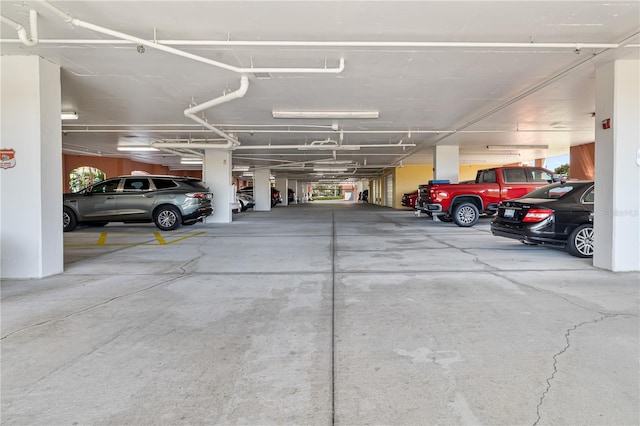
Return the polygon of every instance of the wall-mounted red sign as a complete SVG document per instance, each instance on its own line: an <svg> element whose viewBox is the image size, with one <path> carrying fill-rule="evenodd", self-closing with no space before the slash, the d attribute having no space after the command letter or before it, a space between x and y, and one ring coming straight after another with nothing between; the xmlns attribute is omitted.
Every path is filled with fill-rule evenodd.
<svg viewBox="0 0 640 426"><path fill-rule="evenodd" d="M15 166L16 164L15 154L15 150L13 149L0 149L0 167L4 169L11 168Z"/></svg>

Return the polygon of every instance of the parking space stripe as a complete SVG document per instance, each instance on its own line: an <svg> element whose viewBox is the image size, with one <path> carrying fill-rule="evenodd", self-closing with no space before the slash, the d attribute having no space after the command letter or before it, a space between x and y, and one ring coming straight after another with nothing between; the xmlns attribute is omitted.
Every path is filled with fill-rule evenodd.
<svg viewBox="0 0 640 426"><path fill-rule="evenodd" d="M196 232L173 240L168 241L158 232L154 232L154 236L157 243L150 243L147 241L140 243L105 243L109 232L102 232L99 237L97 242L93 244L86 243L84 244L64 244L64 246L69 247L111 247L156 246L170 245L190 238L206 234L206 231ZM123 233L111 233L120 235Z"/></svg>
<svg viewBox="0 0 640 426"><path fill-rule="evenodd" d="M102 232L98 240L97 245L104 245L107 237L107 232Z"/></svg>
<svg viewBox="0 0 640 426"><path fill-rule="evenodd" d="M160 245L165 245L167 244L165 240L163 238L159 232L154 232L154 234L157 240Z"/></svg>

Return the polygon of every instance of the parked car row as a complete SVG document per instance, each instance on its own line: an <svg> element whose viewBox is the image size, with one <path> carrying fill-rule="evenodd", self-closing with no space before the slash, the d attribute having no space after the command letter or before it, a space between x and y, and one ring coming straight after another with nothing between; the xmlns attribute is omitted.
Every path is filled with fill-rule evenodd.
<svg viewBox="0 0 640 426"><path fill-rule="evenodd" d="M153 223L164 232L174 230L183 225L192 225L213 213L212 195L200 179L185 177L158 175L135 176L131 175L111 178L94 184L74 193L63 194L63 228L65 232L72 231L80 224L95 226L103 226L111 222L138 223ZM232 210L239 212L254 207L253 188L249 187L238 191ZM280 192L272 187L272 207L281 202Z"/></svg>
<svg viewBox="0 0 640 426"><path fill-rule="evenodd" d="M491 222L491 231L493 235L517 240L528 245L547 245L564 249L573 256L588 258L593 256L594 248L593 220L594 204L594 181L567 181L548 184L521 196L502 200L495 207L495 217ZM405 194L402 200L404 206L411 207L415 199L419 201L412 206L417 210L423 210L419 204L420 196L417 192Z"/></svg>

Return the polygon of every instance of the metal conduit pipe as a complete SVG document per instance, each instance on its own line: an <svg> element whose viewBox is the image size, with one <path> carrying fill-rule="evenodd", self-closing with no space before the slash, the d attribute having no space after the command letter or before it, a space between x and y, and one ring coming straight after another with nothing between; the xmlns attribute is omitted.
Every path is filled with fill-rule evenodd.
<svg viewBox="0 0 640 426"><path fill-rule="evenodd" d="M458 48L462 47L471 49L490 48L521 48L526 51L538 49L568 49L572 51L584 49L614 49L624 47L637 48L639 44L630 44L622 47L619 43L600 43L552 42L548 43L524 42L449 42L415 41L379 42L367 41L241 41L198 40L154 40L158 44L169 46L212 46L235 47L340 47L348 48L353 47L380 48L426 48L430 47L445 48ZM64 39L42 39L40 43L47 44L120 45L137 43L129 40ZM18 40L2 39L2 43L12 43Z"/></svg>
<svg viewBox="0 0 640 426"><path fill-rule="evenodd" d="M0 16L2 22L10 25L17 31L19 39L24 45L29 46L34 46L39 43L38 34L38 30L37 26L38 18L37 12L34 10L30 10L29 14L30 20L30 29L31 37L27 36L26 30L21 24L10 19L4 16Z"/></svg>
<svg viewBox="0 0 640 426"><path fill-rule="evenodd" d="M161 150L164 149L225 149L229 149L232 144L229 140L226 144L213 143L199 142L201 143L175 142L152 142L150 146Z"/></svg>
<svg viewBox="0 0 640 426"><path fill-rule="evenodd" d="M52 5L45 0L37 0L45 7L64 19L65 21L75 26L121 39L183 57L214 66L241 74L252 73L341 73L344 69L344 59L340 58L340 66L336 68L240 68L177 49L152 41L147 40L124 33L106 28L80 20L71 16Z"/></svg>
<svg viewBox="0 0 640 426"><path fill-rule="evenodd" d="M196 116L195 114L211 107L243 97L246 93L249 85L247 76L242 76L241 81L240 88L233 92L218 97L199 105L189 108L184 111L184 115L202 125L206 128L217 134L227 140L226 144L214 147L216 149L233 149L239 146L240 142L235 138L229 135L223 131L213 126L204 120Z"/></svg>

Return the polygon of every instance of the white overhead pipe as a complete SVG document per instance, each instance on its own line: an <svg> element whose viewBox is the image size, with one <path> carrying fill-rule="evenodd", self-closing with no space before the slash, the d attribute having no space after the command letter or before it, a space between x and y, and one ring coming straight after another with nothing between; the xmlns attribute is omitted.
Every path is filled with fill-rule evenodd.
<svg viewBox="0 0 640 426"><path fill-rule="evenodd" d="M67 14L49 3L45 0L38 0L38 2L59 16L67 22L75 26L111 36L117 38L129 41L136 44L145 46L214 66L241 74L252 73L341 73L344 69L344 59L341 57L339 67L335 68L252 68L245 68L237 67L193 54L161 44L155 41L151 41L82 21Z"/></svg>
<svg viewBox="0 0 640 426"><path fill-rule="evenodd" d="M214 126L210 124L205 120L195 115L196 114L211 107L225 103L243 97L247 92L249 83L248 81L248 77L243 75L241 78L240 88L232 92L213 99L202 104L189 108L184 111L184 115L227 140L227 144L216 146L216 149L233 149L239 146L240 142L235 138Z"/></svg>
<svg viewBox="0 0 640 426"><path fill-rule="evenodd" d="M29 46L34 46L39 43L38 34L38 29L37 25L38 21L38 16L37 11L31 9L29 13L30 21L30 29L31 37L27 36L26 30L21 24L10 19L4 16L0 16L1 21L14 27L18 34L19 39L24 45Z"/></svg>
<svg viewBox="0 0 640 426"><path fill-rule="evenodd" d="M577 49L614 49L622 47L638 47L637 43L623 46L619 43L595 43L565 42L547 43L525 42L444 42L422 41L401 41L395 42L371 41L245 41L195 40L154 40L158 44L168 46L212 46L235 47L340 47L348 48L353 47L380 48L427 48L431 47L444 48L468 48L472 49L487 48L521 48L527 50L538 49L570 49L573 53ZM44 39L39 42L45 44L73 44L96 45L129 45L138 43L130 40L63 39ZM11 43L17 40L3 39L2 43ZM255 73L259 69L253 69Z"/></svg>

